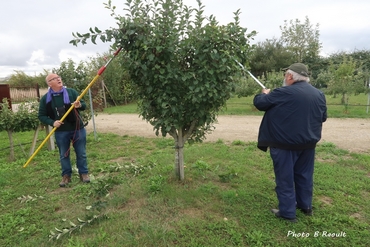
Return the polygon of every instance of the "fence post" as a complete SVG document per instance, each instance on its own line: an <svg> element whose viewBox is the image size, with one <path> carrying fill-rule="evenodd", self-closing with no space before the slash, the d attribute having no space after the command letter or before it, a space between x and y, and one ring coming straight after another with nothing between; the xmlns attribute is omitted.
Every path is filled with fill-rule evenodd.
<svg viewBox="0 0 370 247"><path fill-rule="evenodd" d="M97 138L96 133L95 122L94 115L93 104L91 92L91 91L90 87L88 91L89 92L90 108L92 118L93 126L95 141Z"/></svg>
<svg viewBox="0 0 370 247"><path fill-rule="evenodd" d="M49 151L54 150L55 150L54 136L52 135L47 142L48 148ZM47 125L46 128L46 135L48 136L52 129L51 126Z"/></svg>
<svg viewBox="0 0 370 247"><path fill-rule="evenodd" d="M34 135L32 143L30 150L29 156L31 156L33 153L35 149L37 143L37 139L39 131L39 130L41 126L39 125L36 129Z"/></svg>
<svg viewBox="0 0 370 247"><path fill-rule="evenodd" d="M105 91L105 87L104 80L102 80L101 85L102 85L102 89L104 102L104 109L107 108L106 96Z"/></svg>
<svg viewBox="0 0 370 247"><path fill-rule="evenodd" d="M36 86L37 100L39 103L40 101L40 94L39 85L37 82Z"/></svg>

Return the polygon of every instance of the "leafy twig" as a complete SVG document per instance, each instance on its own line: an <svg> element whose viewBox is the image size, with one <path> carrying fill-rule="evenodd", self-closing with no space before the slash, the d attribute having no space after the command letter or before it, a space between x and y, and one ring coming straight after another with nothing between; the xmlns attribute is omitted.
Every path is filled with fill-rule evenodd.
<svg viewBox="0 0 370 247"><path fill-rule="evenodd" d="M37 196L35 193L34 197L33 197L29 195L25 196L26 195L21 195L23 196L16 198L22 203L26 202L26 203L30 201L34 201L38 199L43 199L45 198L41 196Z"/></svg>
<svg viewBox="0 0 370 247"><path fill-rule="evenodd" d="M69 221L69 223L70 227L65 227L61 229L54 227L55 231L51 230L50 231L49 237L49 241L53 240L57 240L61 237L67 234L71 235L70 234L77 229L81 230L83 227L90 224L94 221L102 217L106 217L104 214L102 215L93 215L91 219L87 220L86 221L79 218L77 218L78 222L78 224L73 223L75 222ZM63 220L66 221L66 219Z"/></svg>

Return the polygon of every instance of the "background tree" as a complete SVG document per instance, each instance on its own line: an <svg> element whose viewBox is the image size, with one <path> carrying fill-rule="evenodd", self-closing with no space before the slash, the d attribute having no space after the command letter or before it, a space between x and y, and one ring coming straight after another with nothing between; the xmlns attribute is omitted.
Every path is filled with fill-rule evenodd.
<svg viewBox="0 0 370 247"><path fill-rule="evenodd" d="M281 71L274 72L276 71L272 72L268 72L266 75L265 83L264 85L268 88L273 89L279 87L281 87L283 83L284 77L284 73Z"/></svg>
<svg viewBox="0 0 370 247"><path fill-rule="evenodd" d="M13 133L16 132L23 132L31 130L36 130L40 123L37 116L38 112L38 102L28 103L21 103L18 108L16 112L8 108L8 103L6 97L1 104L0 111L0 132L6 131L8 135L10 147L10 159L12 162L15 158L14 152L14 148Z"/></svg>
<svg viewBox="0 0 370 247"><path fill-rule="evenodd" d="M136 96L134 88L129 75L128 71L120 65L128 61L128 60L125 54L121 54L121 56L117 56L110 64L101 76L103 82L104 81L106 96L107 101L111 103L120 105L129 103L136 100ZM89 63L89 67L92 67L92 70L96 70L105 64L108 57L111 55L107 52L100 56L91 59Z"/></svg>
<svg viewBox="0 0 370 247"><path fill-rule="evenodd" d="M349 54L353 59L360 62L361 63L361 67L363 71L370 71L370 50L355 50Z"/></svg>
<svg viewBox="0 0 370 247"><path fill-rule="evenodd" d="M286 49L281 41L275 38L269 39L263 42L258 42L253 48L250 61L250 69L252 73L256 76L266 76L268 72L279 71L283 68L287 67L294 62L294 55Z"/></svg>
<svg viewBox="0 0 370 247"><path fill-rule="evenodd" d="M34 87L37 83L41 88L45 88L46 86L45 77L49 73L45 70L37 75L33 76L27 75L25 72L16 70L14 74L13 73L7 81L6 79L6 83L11 85L13 86L30 87Z"/></svg>
<svg viewBox="0 0 370 247"><path fill-rule="evenodd" d="M280 26L281 34L281 40L288 51L292 52L294 55L294 62L301 62L309 64L312 59L319 57L319 53L322 46L319 40L319 23L314 28L311 24L307 15L303 24L299 19L294 20L296 21L290 20L289 23L285 20L283 26Z"/></svg>
<svg viewBox="0 0 370 247"><path fill-rule="evenodd" d="M76 63L71 59L67 59L69 60L62 62L59 68L54 68L52 71L57 74L61 77L65 86L75 88L77 91L82 90L86 87L89 82L89 77L88 79L89 72L86 68L84 62L80 62L76 67Z"/></svg>
<svg viewBox="0 0 370 247"><path fill-rule="evenodd" d="M353 93L356 94L363 92L366 86L364 83L364 79L361 71L358 70L359 66L355 60L351 57L345 57L342 63L338 65L332 63L329 67L328 71L330 75L327 77L331 78L327 84L327 93L338 94L342 95L341 102L343 104L348 104L348 96Z"/></svg>
<svg viewBox="0 0 370 247"><path fill-rule="evenodd" d="M246 72L244 75L239 76L233 80L239 81L236 83L235 94L239 97L246 97L257 94L258 93L261 91L261 87L256 83L254 79L250 77ZM258 79L263 83L263 78L262 80L260 76Z"/></svg>
<svg viewBox="0 0 370 247"><path fill-rule="evenodd" d="M140 115L154 127L157 135L165 136L169 134L174 138L175 146L175 173L182 181L184 177L184 167L183 150L185 142L201 141L212 128L218 112L230 97L235 88L234 76L242 71L234 59L244 64L247 62L250 48L249 40L256 32L247 33L245 28L239 27L239 11L235 11L235 22L220 26L213 15L207 19L203 14L205 8L199 0L197 9L186 6L181 0L137 1L127 0L126 16L120 16L115 13L115 7L111 5L111 0L106 4L119 24L120 30L106 30L103 34L98 28L90 29L90 33L85 34L75 33L75 39L70 42L76 44L90 38L94 42L99 35L103 42L115 39L113 47L122 47L127 55L127 61L121 66L128 70L138 96Z"/></svg>

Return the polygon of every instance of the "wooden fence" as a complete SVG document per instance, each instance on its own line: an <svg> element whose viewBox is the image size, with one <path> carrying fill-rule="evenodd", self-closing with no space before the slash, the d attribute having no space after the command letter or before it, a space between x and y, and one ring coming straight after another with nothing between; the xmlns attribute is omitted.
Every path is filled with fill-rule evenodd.
<svg viewBox="0 0 370 247"><path fill-rule="evenodd" d="M20 103L24 102L33 101L37 100L38 102L40 99L40 92L39 85L37 84L33 87L28 87L14 86L10 86L10 96L12 104L16 103Z"/></svg>

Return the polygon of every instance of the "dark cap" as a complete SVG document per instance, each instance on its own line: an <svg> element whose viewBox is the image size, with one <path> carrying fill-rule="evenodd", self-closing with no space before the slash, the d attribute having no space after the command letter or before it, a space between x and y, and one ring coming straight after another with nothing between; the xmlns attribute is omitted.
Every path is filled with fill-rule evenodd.
<svg viewBox="0 0 370 247"><path fill-rule="evenodd" d="M289 70L288 69L293 71L303 76L308 77L309 75L308 69L307 66L302 63L295 63L291 65L287 68L284 68L283 71Z"/></svg>

